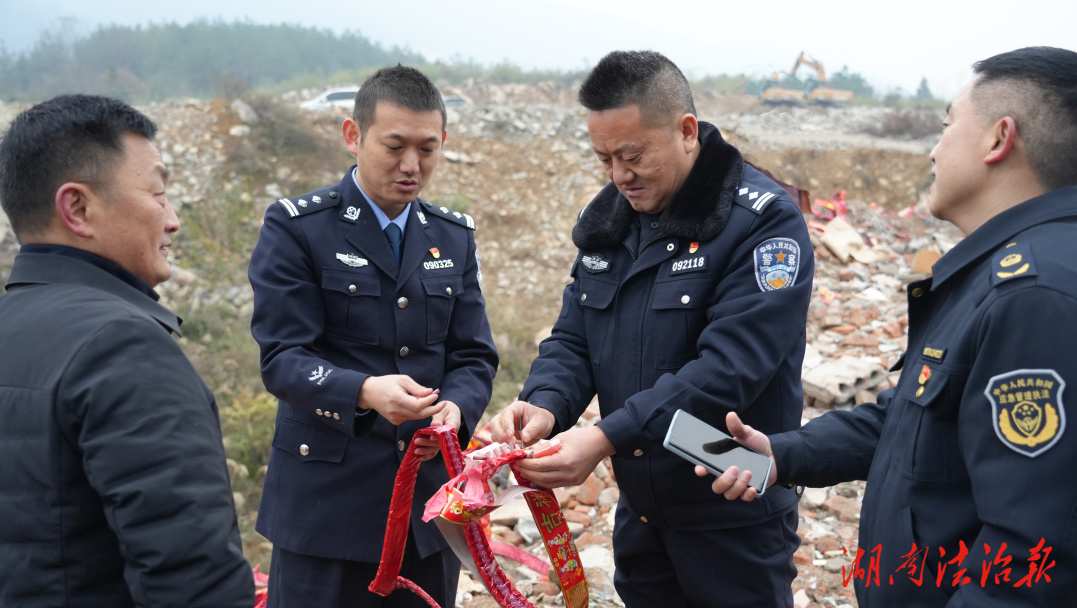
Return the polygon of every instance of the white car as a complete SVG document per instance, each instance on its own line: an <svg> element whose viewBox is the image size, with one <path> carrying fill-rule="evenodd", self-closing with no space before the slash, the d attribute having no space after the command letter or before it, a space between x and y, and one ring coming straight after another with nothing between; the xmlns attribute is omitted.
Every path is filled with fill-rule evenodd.
<svg viewBox="0 0 1077 608"><path fill-rule="evenodd" d="M343 109L350 112L354 107L354 98L360 87L354 86L352 87L341 87L329 89L312 99L300 103L300 107L309 110L334 109ZM447 108L460 107L468 105L467 99L457 96L445 96L443 100Z"/></svg>
<svg viewBox="0 0 1077 608"><path fill-rule="evenodd" d="M329 89L314 98L301 103L299 107L310 110L331 109L344 109L349 111L353 109L355 96L359 89L358 85L350 87L341 87Z"/></svg>

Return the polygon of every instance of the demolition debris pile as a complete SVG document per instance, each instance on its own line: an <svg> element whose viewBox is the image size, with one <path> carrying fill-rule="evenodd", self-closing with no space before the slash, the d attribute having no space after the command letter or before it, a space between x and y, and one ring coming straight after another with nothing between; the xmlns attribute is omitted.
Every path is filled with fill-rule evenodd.
<svg viewBox="0 0 1077 608"><path fill-rule="evenodd" d="M702 119L714 122L751 162L812 193L814 213L806 213L817 262L808 326L808 350L804 365L805 419L872 399L897 379L887 371L906 347L907 318L904 286L930 272L931 262L961 239L956 228L930 218L924 200L929 181L928 153L936 138L923 126L940 119L938 110L893 110L879 107L765 109L753 97L701 95L697 101ZM573 91L551 85L481 85L444 91L468 99L468 105L450 110L447 145L438 172L425 197L475 216L488 307L506 378L523 373L560 309L562 291L576 253L569 236L577 213L607 180L591 149L584 112L573 105ZM203 370L219 370L213 388L220 394L242 394L240 376L257 385L255 354L217 359L210 345L222 336L235 341L247 339L252 297L245 265L266 207L279 197L338 181L348 163L340 141L340 116L331 112L299 114L293 105L305 96L294 94L272 102L249 100L172 100L141 108L159 123L158 145L172 173L169 193L185 224L173 247L175 277L160 287L163 302L186 317L184 346ZM794 584L797 608L856 606L850 587L843 586L842 571L855 553L863 482L806 491L800 505L802 545L794 557L800 574ZM621 606L613 586L611 534L618 489L610 467L604 462L582 486L557 491L589 577L593 606ZM252 531L262 472L231 461L247 555L254 562L267 560L269 545ZM493 512L493 537L542 555L541 542L522 500ZM538 606L559 604L556 585L544 574L503 562L520 589ZM457 605L478 608L495 605L479 583L463 575ZM6 278L18 245L0 213L0 279ZM0 124L25 107L0 104ZM491 407L501 408L519 387L509 385ZM232 455L250 440L228 437ZM594 424L598 407L592 407L580 424ZM276 142L278 149L265 153L265 141Z"/></svg>

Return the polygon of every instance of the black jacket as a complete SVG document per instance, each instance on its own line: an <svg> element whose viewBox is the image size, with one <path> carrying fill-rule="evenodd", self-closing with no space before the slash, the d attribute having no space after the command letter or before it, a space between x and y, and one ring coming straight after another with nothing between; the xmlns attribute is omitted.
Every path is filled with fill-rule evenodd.
<svg viewBox="0 0 1077 608"><path fill-rule="evenodd" d="M555 433L571 427L596 393L603 417L599 425L617 450L612 460L622 495L634 512L652 524L677 529L712 529L745 526L774 518L795 508L798 496L789 489L773 487L757 502L728 501L710 490L711 479L695 477L692 465L662 447L662 442L675 410L683 409L724 430L726 412L737 411L747 424L774 432L798 428L802 407L800 372L805 346L805 325L814 269L813 251L801 213L785 191L755 169L745 166L738 150L723 140L715 126L700 122L701 152L687 179L648 234L639 215L611 183L586 207L572 233L580 254L572 270L573 282L565 289L561 314L531 369L520 398L555 414Z"/></svg>
<svg viewBox="0 0 1077 608"><path fill-rule="evenodd" d="M394 478L415 430L429 425L430 419L392 424L373 410L356 417L356 405L362 383L371 375L406 374L425 387L440 388L440 399L455 402L463 414L459 437L465 445L488 403L498 359L486 315L471 217L418 199L411 204L399 265L371 208L352 176L352 167L338 184L271 204L250 262L249 277L255 294L252 333L261 348L262 378L269 392L281 399L256 529L281 548L304 555L369 562L380 560ZM416 482L410 528L423 558L449 546L432 522L421 522L423 505L449 478L440 456L421 464Z"/></svg>
<svg viewBox="0 0 1077 608"><path fill-rule="evenodd" d="M850 411L829 412L796 431L771 437L780 480L819 487L853 479L867 479L859 530L859 549L864 552L848 582L855 585L860 607L1072 607L1077 603L1077 485L1070 476L1077 461L1077 433L1066 422L1074 413L1072 388L1077 382L1077 268L1077 188L1072 186L1029 200L992 218L948 252L933 266L933 277L909 285L909 347L894 369L903 369L897 387L880 394L879 403L865 403ZM1035 562L1037 573L1020 586Z"/></svg>
<svg viewBox="0 0 1077 608"><path fill-rule="evenodd" d="M116 275L83 260L59 254L21 253L16 259L0 309L0 606L39 607L250 607L254 601L251 570L243 556L214 397L170 335L178 329L178 318Z"/></svg>

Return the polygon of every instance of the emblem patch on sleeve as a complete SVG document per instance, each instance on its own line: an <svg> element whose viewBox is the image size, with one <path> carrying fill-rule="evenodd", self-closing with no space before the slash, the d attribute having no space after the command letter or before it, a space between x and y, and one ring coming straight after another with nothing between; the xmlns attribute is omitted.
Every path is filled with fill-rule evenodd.
<svg viewBox="0 0 1077 608"><path fill-rule="evenodd" d="M772 291L794 285L798 273L800 261L800 251L799 246L794 240L787 238L772 238L761 243L755 247L753 253L756 279L761 291Z"/></svg>
<svg viewBox="0 0 1077 608"><path fill-rule="evenodd" d="M984 393L992 404L993 425L997 435L1004 445L1023 455L1033 458L1050 449L1061 437L1065 428L1065 413L1062 403L1062 393L1066 383L1054 370L1042 369L1023 369L992 377Z"/></svg>

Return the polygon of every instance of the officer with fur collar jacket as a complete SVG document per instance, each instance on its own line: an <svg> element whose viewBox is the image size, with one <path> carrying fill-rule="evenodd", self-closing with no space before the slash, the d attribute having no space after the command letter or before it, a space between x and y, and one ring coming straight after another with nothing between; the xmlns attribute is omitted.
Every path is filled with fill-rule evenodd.
<svg viewBox="0 0 1077 608"><path fill-rule="evenodd" d="M563 445L558 455L524 462L519 467L531 480L548 487L580 483L603 457L610 455L621 493L614 535L617 589L627 606L682 605L791 605L792 553L800 543L795 533L797 494L789 488L772 488L757 502L729 501L710 492L709 481L694 476L693 466L661 446L674 413L680 408L723 430L725 414L733 410L758 429L798 429L802 407L800 374L805 345L805 325L814 268L813 251L800 210L781 187L745 163L737 149L723 140L717 128L686 112L666 131L645 93L640 103L605 108L587 97L598 79L608 91L621 63L657 64L660 72L673 65L656 53L613 53L599 64L581 89L580 100L590 110L589 129L595 151L612 180L582 212L571 234L579 252L553 333L542 345L519 399L494 420L495 438L514 436L526 442L557 433ZM597 393L602 419L595 427L574 428L576 421Z"/></svg>

